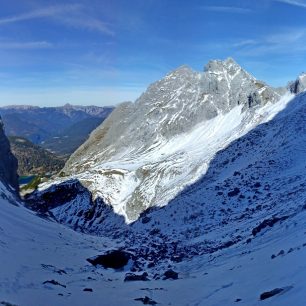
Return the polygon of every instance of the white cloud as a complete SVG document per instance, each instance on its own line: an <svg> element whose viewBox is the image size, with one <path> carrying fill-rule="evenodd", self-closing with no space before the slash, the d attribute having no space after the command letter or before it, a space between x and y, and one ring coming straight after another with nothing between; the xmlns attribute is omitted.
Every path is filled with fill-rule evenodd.
<svg viewBox="0 0 306 306"><path fill-rule="evenodd" d="M236 48L250 46L255 45L259 42L253 39L245 39L247 40L242 40L235 43L233 43L233 47L238 47Z"/></svg>
<svg viewBox="0 0 306 306"><path fill-rule="evenodd" d="M299 29L294 29L285 31L281 33L271 34L272 35L267 35L264 39L267 43L274 44L285 44L294 43L299 41L304 38L306 34L306 30L305 29L301 29L297 28Z"/></svg>
<svg viewBox="0 0 306 306"><path fill-rule="evenodd" d="M239 7L229 6L203 6L202 9L209 11L225 13L248 13L252 11L251 9Z"/></svg>
<svg viewBox="0 0 306 306"><path fill-rule="evenodd" d="M251 56L259 56L269 54L291 54L293 49L295 54L301 53L306 51L306 29L297 28L295 29L280 29L281 32L277 33L272 33L262 37L252 40L248 40L237 42L231 45L241 54Z"/></svg>
<svg viewBox="0 0 306 306"><path fill-rule="evenodd" d="M6 41L0 41L0 49L20 49L24 50L25 49L44 49L53 47L54 46L50 43L45 41L38 41L24 42Z"/></svg>
<svg viewBox="0 0 306 306"><path fill-rule="evenodd" d="M306 2L302 0L273 0L276 2L284 3L290 5L299 7L306 8Z"/></svg>
<svg viewBox="0 0 306 306"><path fill-rule="evenodd" d="M29 20L47 17L52 17L63 13L81 9L79 5L59 5L57 6L52 6L38 9L25 13L7 17L1 18L0 19L0 25L3 24L7 24L12 23Z"/></svg>
<svg viewBox="0 0 306 306"><path fill-rule="evenodd" d="M82 15L77 16L69 15L71 16L65 15L67 16L61 16L55 17L56 20L61 23L71 27L78 28L83 28L89 30L93 30L112 36L114 35L114 33L107 24L100 21L100 20Z"/></svg>
<svg viewBox="0 0 306 306"><path fill-rule="evenodd" d="M16 15L0 18L0 26L3 25L26 21L29 20L45 18L50 18L54 21L63 24L67 26L78 28L83 28L89 30L94 30L100 32L104 34L113 36L114 34L109 25L94 17L86 14L84 7L78 4L72 4L68 5L59 5L51 6L43 8L36 9L28 12Z"/></svg>

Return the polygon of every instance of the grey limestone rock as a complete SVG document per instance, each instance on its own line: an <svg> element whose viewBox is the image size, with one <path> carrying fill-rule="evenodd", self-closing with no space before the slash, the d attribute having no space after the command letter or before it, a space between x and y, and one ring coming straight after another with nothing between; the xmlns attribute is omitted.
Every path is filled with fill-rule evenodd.
<svg viewBox="0 0 306 306"><path fill-rule="evenodd" d="M9 142L4 132L4 129L2 121L0 116L0 180L4 185L9 186L15 189L15 190L19 190L18 189L17 160L13 154L11 153L10 146Z"/></svg>
<svg viewBox="0 0 306 306"><path fill-rule="evenodd" d="M289 86L288 86L291 93L296 94L298 94L304 91L305 91L306 87L306 73L302 73L294 82L289 83Z"/></svg>

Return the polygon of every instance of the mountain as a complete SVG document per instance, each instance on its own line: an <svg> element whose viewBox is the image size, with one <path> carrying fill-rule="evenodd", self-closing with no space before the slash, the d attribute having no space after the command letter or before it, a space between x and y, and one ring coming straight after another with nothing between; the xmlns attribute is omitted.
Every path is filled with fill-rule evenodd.
<svg viewBox="0 0 306 306"><path fill-rule="evenodd" d="M11 147L12 152L18 160L18 173L20 176L39 175L54 174L60 171L63 167L65 162L63 158L59 157L52 153L22 137L10 136L9 139Z"/></svg>
<svg viewBox="0 0 306 306"><path fill-rule="evenodd" d="M103 237L88 236L84 233L78 236L67 229L60 236L53 222L44 224L46 241L42 241L36 233L42 227L33 219L26 229L26 235L20 230L20 236L30 247L27 252L43 252L43 258L48 258L48 268L39 267L30 255L30 262L22 262L19 278L18 301L32 301L47 296L58 305L65 305L68 299L75 305L83 305L86 298L93 303L102 298L109 305L136 305L135 299L146 304L151 303L183 305L270 305L285 306L289 304L304 305L304 299L306 271L305 267L306 243L305 239L306 189L306 135L305 131L306 113L306 91L295 95L287 94L275 102L248 108L232 117L225 115L214 128L238 133L227 143L214 152L201 175L192 183L187 185L164 206L151 208L142 213L137 220L129 224L100 198L92 199L90 190L76 178L64 177L59 185L44 186L32 196L32 203L39 212L71 227L81 232L87 231ZM130 262L121 270L104 269L99 263L108 254L108 261L112 259L110 250L117 250L116 257L124 251ZM190 154L194 155L194 147L198 147L203 155L207 152L200 131L188 141ZM208 125L210 138L206 138L206 146L213 150L213 142L228 139L222 134L212 134L212 119ZM93 266L80 264L85 246ZM9 256L11 249L4 256L13 271L18 270ZM80 290L85 287L92 289L90 297L81 294ZM42 287L41 282L55 280L48 288ZM10 301L16 295L16 291L3 297ZM14 281L9 278L9 273L5 272L7 276L8 282L14 289ZM11 243L6 233L3 239L7 245ZM238 121L238 128L231 130L233 123ZM50 259L45 250L52 252L56 248ZM35 272L39 277L33 279L30 274ZM66 273L61 275L57 272L63 268ZM4 233L8 232L8 226L4 223ZM77 245L82 246L79 251L73 248ZM37 244L45 246L38 251ZM243 134L239 128L245 126ZM61 288L56 282L67 287ZM72 255L72 260L65 260Z"/></svg>
<svg viewBox="0 0 306 306"><path fill-rule="evenodd" d="M210 161L218 150L222 149L265 119L265 108L279 100L280 96L275 90L264 83L257 80L243 69L231 58L224 61L211 61L206 66L204 72L196 72L186 66L180 67L149 87L145 93L134 103L125 103L116 108L103 124L96 129L89 138L68 160L62 173L69 178L75 178L88 188L95 198L101 198L104 202L113 207L115 212L124 216L128 222L135 221L141 213L150 207L165 205L187 186L196 181L206 171Z"/></svg>
<svg viewBox="0 0 306 306"><path fill-rule="evenodd" d="M54 137L59 137L55 139L63 139L66 135L66 131L79 123L84 126L84 122L89 122L91 118L95 123L88 126L95 128L97 122L102 123L105 118L110 114L114 107L80 106L76 106L68 104L61 107L42 107L44 108L29 106L9 106L0 108L0 114L1 114L6 127L6 131L7 135L28 138L32 143L44 145L45 141L47 141L44 148L53 150L55 152L63 152L69 154L86 139L91 131L89 128L82 130L78 130L77 134L71 135L63 142L56 142ZM50 149L48 146L49 140L51 142Z"/></svg>
<svg viewBox="0 0 306 306"><path fill-rule="evenodd" d="M3 123L1 117L0 118L0 183L4 185L9 189L13 190L18 191L19 187L18 186L18 181L17 168L18 166L17 161L13 154L11 153L10 146L9 142L4 132L4 128ZM0 189L0 193L1 195L1 191Z"/></svg>
<svg viewBox="0 0 306 306"><path fill-rule="evenodd" d="M130 223L102 198L94 198L84 181L78 180L78 175L64 177L46 185L28 197L26 203L33 211L26 210L20 203L16 206L10 205L6 199L0 198L0 257L3 264L0 275L1 305L98 305L102 302L107 305L222 305L269 305L273 306L304 305L306 284L305 258L306 254L305 228L306 224L306 132L306 91L296 95L288 94L278 99L270 88L272 100L260 103L256 106L245 103L236 105L213 118L206 120L195 127L184 127L189 131L182 134L175 132L176 143L170 140L169 148L175 150L185 144L191 157L207 155L207 165L195 181L186 185L165 205L151 207L140 214L136 221ZM116 176L119 168L110 168L109 176ZM101 127L112 125L111 116ZM169 162L163 169L167 168L174 159L169 153ZM6 158L12 154L8 151L2 157ZM87 164L88 170L95 164ZM75 231L58 223L72 227ZM98 180L98 173L93 173ZM2 182L7 180L3 175Z"/></svg>

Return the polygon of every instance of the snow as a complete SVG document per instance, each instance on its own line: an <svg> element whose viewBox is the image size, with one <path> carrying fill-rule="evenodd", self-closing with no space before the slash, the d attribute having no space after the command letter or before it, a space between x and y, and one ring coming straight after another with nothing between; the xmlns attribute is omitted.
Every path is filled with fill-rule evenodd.
<svg viewBox="0 0 306 306"><path fill-rule="evenodd" d="M160 133L148 145L142 142L130 143L119 150L114 147L92 153L94 158L85 157L81 158L85 170L74 176L82 182L87 182L88 189L96 191L95 195L114 207L114 212L105 208L101 203L90 201L90 193L83 191L65 203L58 203L50 210L58 221L84 232L79 234L51 219L42 218L27 210L21 204L11 205L17 199L0 183L1 200L0 221L0 259L2 265L0 276L0 300L19 305L140 305L135 299L147 296L161 305L199 305L208 306L231 305L273 305L277 306L304 305L306 288L306 192L306 129L306 92L296 96L287 93L276 103L269 102L263 106L244 111L242 105L235 106L227 112L218 111L218 115L209 120L200 121L190 128L170 136ZM120 248L133 252L138 261L135 267L132 262L122 271L108 270L90 265L85 259L103 253L107 250ZM161 114L162 122L179 122L189 106L193 107L198 93L193 91L190 105L180 103L181 96L173 95L174 103L156 103L154 107L145 110L159 114L161 108L181 107L179 111L168 116ZM127 213L127 205L135 196L140 203L151 203L159 207L148 211L135 222ZM133 267L138 273L147 272L150 282L124 282L125 274ZM164 272L170 268L178 272L179 280L162 280ZM281 287L282 292L264 301L260 301L260 294ZM152 125L152 131L159 130L153 117L148 116L146 124ZM178 79L180 75L176 72L167 76L167 80ZM110 152L110 158L100 163L100 156ZM89 221L83 216L89 211L93 211L93 216ZM137 126L127 131L137 133L143 126ZM67 287L43 282L54 280ZM50 187L50 183L40 187L42 191ZM84 292L83 288L91 288L93 292ZM187 88L179 88L179 95ZM100 237L84 233L96 233ZM188 68L179 68L188 72ZM229 60L229 65L236 65ZM198 73L195 78L200 80Z"/></svg>
<svg viewBox="0 0 306 306"><path fill-rule="evenodd" d="M284 306L291 305L303 306L305 300L306 280L306 216L305 133L306 93L293 98L289 94L276 104L270 104L256 111L252 120L236 119L241 110L236 108L226 115L215 118L211 134L200 125L178 143L180 151L189 146L189 154L194 158L199 150L188 137L198 140L210 139L210 144L217 146L220 139L227 139L229 131L236 131L245 122L244 135L232 141L209 160L205 174L193 184L186 188L166 206L146 214L152 220L146 223L140 221L128 226L132 235L124 235L112 240L107 235L100 237L75 232L53 221L41 218L19 205L14 207L7 199L14 200L10 192L0 183L0 189L3 197L0 201L0 256L1 262L0 285L0 303L4 301L19 305L31 306L72 305L142 305L133 299L147 296L162 305L201 305L205 306L234 305L261 305ZM185 255L180 263L173 261L170 256L160 259L153 268L143 267L151 280L147 282L123 282L126 271L107 270L90 266L86 259L120 246L153 253L155 258L160 255L153 245L161 244L168 251L175 242L177 246L176 255ZM155 273L162 275L169 265L179 273L179 280L153 280ZM187 161L183 153L182 158L169 142L162 145L164 155L176 153L176 163ZM262 293L276 288L286 288L282 293L263 301L259 300ZM275 217L285 217L282 221L263 227L255 236L251 231L266 220L275 220ZM227 195L234 187L239 187L242 197ZM55 280L66 287L43 283L49 280ZM165 169L173 162L163 158ZM159 229L161 234L151 235L151 229ZM233 241L233 244L220 248L227 241ZM93 292L84 292L83 288L92 288ZM122 176L118 173L110 175ZM151 150L146 154L153 154ZM259 182L260 186L254 187Z"/></svg>
<svg viewBox="0 0 306 306"><path fill-rule="evenodd" d="M258 109L269 101L274 104L280 97L274 90L258 81L232 60L223 61L210 61L204 72L197 72L188 67L183 66L170 73L163 79L149 86L148 90L134 103L123 104L116 109L103 125L93 132L87 142L69 159L63 171L67 176L41 186L41 190L69 179L77 179L92 192L94 199L100 198L113 207L115 212L123 216L128 224L135 221L146 208L166 205L183 189L197 180L206 170L207 166L217 151L224 148L232 141L240 137L265 119ZM249 101L252 94L256 96L251 107ZM109 174L111 169L123 174Z"/></svg>
<svg viewBox="0 0 306 306"><path fill-rule="evenodd" d="M155 143L145 149L139 148L138 149L131 147L117 153L109 160L101 164L90 161L88 170L72 177L88 183L91 190L95 190L95 198L103 198L105 202L113 206L115 212L125 217L127 224L135 221L127 215L126 203L135 195L135 190L139 190L146 203L150 203L154 199L154 206L164 206L182 190L199 179L206 171L210 162L216 153L234 140L242 136L259 124L271 120L277 113L283 109L292 98L292 94L287 94L276 103L268 103L263 107L257 109L253 112L242 112L242 106L237 106L227 114L221 114L210 120L199 123L191 131L173 137L169 139L158 138ZM147 177L143 179L139 178L139 171L147 173ZM44 189L50 186L50 182L39 187Z"/></svg>
<svg viewBox="0 0 306 306"><path fill-rule="evenodd" d="M251 244L244 244L206 256L197 256L190 261L185 261L177 265L176 269L179 273L179 280L173 281L152 280L148 282L123 282L125 272L93 268L84 260L116 244L105 238L91 236L74 232L56 223L42 219L21 207L16 207L1 199L0 224L1 237L0 242L1 271L0 278L0 300L24 306L75 305L139 305L133 299L146 296L163 305L201 305L205 306L236 305L236 299L241 299L238 305L273 305L278 306L303 305L305 298L306 257L305 236L306 218L305 211L299 214L285 224L276 226L267 233L253 240ZM275 288L293 286L289 291L265 301L259 301L260 294ZM55 280L66 287L42 283L49 280ZM284 254L271 259L271 254L278 254L280 250L285 250ZM83 288L91 288L94 292L84 292ZM62 274L55 272L60 270L66 271ZM287 252L292 248L293 252Z"/></svg>

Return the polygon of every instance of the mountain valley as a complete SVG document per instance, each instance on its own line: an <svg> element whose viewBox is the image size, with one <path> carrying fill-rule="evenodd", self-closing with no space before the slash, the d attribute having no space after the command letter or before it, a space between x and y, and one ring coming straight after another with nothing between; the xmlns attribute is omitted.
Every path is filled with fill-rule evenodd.
<svg viewBox="0 0 306 306"><path fill-rule="evenodd" d="M18 195L17 163L9 148L8 141L1 128L0 140L3 144L0 163L0 201L2 209L0 215L0 245L1 259L5 267L0 275L0 302L16 305L101 305L101 300L106 305L276 305L300 305L304 299L306 270L304 260L306 253L305 219L306 209L306 135L305 131L306 111L306 86L303 75L289 85L284 94L253 77L232 59L221 61L210 61L203 72L196 72L184 65L152 85L135 103L125 103L117 107L110 115L71 156L60 173L41 185L21 201Z"/></svg>

